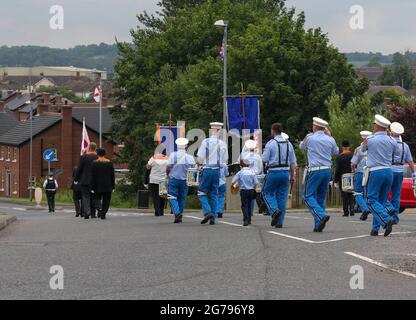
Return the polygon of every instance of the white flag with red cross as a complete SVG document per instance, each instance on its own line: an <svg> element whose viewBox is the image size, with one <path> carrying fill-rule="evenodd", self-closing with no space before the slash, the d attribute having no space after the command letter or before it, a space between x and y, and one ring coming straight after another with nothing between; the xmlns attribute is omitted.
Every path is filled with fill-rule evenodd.
<svg viewBox="0 0 416 320"><path fill-rule="evenodd" d="M83 155L87 153L89 149L90 144L90 140L88 134L85 123L85 118L83 121L82 142L81 147L81 155Z"/></svg>

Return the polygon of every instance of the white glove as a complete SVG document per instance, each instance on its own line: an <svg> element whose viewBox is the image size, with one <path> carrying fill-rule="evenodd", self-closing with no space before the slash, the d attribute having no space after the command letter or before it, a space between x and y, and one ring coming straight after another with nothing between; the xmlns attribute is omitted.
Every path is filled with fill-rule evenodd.
<svg viewBox="0 0 416 320"><path fill-rule="evenodd" d="M339 184L338 183L334 183L334 187L337 189L339 189Z"/></svg>
<svg viewBox="0 0 416 320"><path fill-rule="evenodd" d="M92 192L90 193L95 194L95 191L93 190L90 191Z"/></svg>
<svg viewBox="0 0 416 320"><path fill-rule="evenodd" d="M78 185L78 181L74 181L74 184L77 185Z"/></svg>

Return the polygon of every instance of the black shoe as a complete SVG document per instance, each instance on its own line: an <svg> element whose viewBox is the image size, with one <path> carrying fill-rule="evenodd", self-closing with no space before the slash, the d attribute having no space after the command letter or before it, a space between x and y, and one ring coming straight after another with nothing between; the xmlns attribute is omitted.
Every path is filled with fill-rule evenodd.
<svg viewBox="0 0 416 320"><path fill-rule="evenodd" d="M396 210L391 209L393 210L388 211L388 213L390 216L394 216L396 214L395 211Z"/></svg>
<svg viewBox="0 0 416 320"><path fill-rule="evenodd" d="M321 230L320 232L318 228L314 228L313 232L318 233L322 232Z"/></svg>
<svg viewBox="0 0 416 320"><path fill-rule="evenodd" d="M248 221L244 221L243 224L244 227L247 227L249 225Z"/></svg>
<svg viewBox="0 0 416 320"><path fill-rule="evenodd" d="M275 228L280 229L282 229L284 227L280 224L276 224Z"/></svg>
<svg viewBox="0 0 416 320"><path fill-rule="evenodd" d="M352 212L350 214L351 217L355 216L355 214L356 213Z"/></svg>
<svg viewBox="0 0 416 320"><path fill-rule="evenodd" d="M201 222L201 224L205 224L210 220L212 215L210 214L209 214L204 217L204 218Z"/></svg>
<svg viewBox="0 0 416 320"><path fill-rule="evenodd" d="M386 237L391 234L392 230L393 230L394 220L390 220L387 224L385 230L384 237Z"/></svg>
<svg viewBox="0 0 416 320"><path fill-rule="evenodd" d="M272 216L271 226L274 227L277 225L279 217L280 217L281 213L280 211L276 211Z"/></svg>
<svg viewBox="0 0 416 320"><path fill-rule="evenodd" d="M87 214L86 216L85 214L84 219L89 219L90 218Z"/></svg>
<svg viewBox="0 0 416 320"><path fill-rule="evenodd" d="M76 217L80 217L80 214L76 214L75 218Z"/></svg>
<svg viewBox="0 0 416 320"><path fill-rule="evenodd" d="M180 215L179 216L175 216L175 218L174 223L177 224L182 223L182 217L184 216Z"/></svg>
<svg viewBox="0 0 416 320"><path fill-rule="evenodd" d="M91 215L91 219L95 219L97 217L95 215Z"/></svg>
<svg viewBox="0 0 416 320"><path fill-rule="evenodd" d="M370 213L371 212L367 211L363 213L362 214L360 218L361 221L365 221L367 220Z"/></svg>
<svg viewBox="0 0 416 320"><path fill-rule="evenodd" d="M348 213L344 213L343 216L344 217L349 217L349 214Z"/></svg>
<svg viewBox="0 0 416 320"><path fill-rule="evenodd" d="M215 225L215 221L211 220L210 220L209 224L211 225Z"/></svg>
<svg viewBox="0 0 416 320"><path fill-rule="evenodd" d="M223 213L218 213L217 218L222 219L223 217Z"/></svg>
<svg viewBox="0 0 416 320"><path fill-rule="evenodd" d="M372 230L370 234L372 236L378 236L379 235L378 231L376 231Z"/></svg>
<svg viewBox="0 0 416 320"><path fill-rule="evenodd" d="M106 219L106 215L100 215L101 220L105 220Z"/></svg>
<svg viewBox="0 0 416 320"><path fill-rule="evenodd" d="M253 223L249 220L248 223L250 225Z"/></svg>
<svg viewBox="0 0 416 320"><path fill-rule="evenodd" d="M318 228L318 232L322 232L325 228L327 223L330 219L330 216L327 216L323 218Z"/></svg>

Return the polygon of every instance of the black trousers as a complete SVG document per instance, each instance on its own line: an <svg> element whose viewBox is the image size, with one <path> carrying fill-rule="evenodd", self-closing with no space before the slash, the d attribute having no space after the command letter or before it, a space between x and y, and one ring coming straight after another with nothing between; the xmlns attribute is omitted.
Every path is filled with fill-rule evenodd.
<svg viewBox="0 0 416 320"><path fill-rule="evenodd" d="M256 192L253 188L253 190L242 190L240 191L241 203L241 207L242 209L244 222L251 222L251 204L254 199L256 199Z"/></svg>
<svg viewBox="0 0 416 320"><path fill-rule="evenodd" d="M112 192L104 192L102 193L96 193L95 196L95 207L98 212L98 215L101 217L105 217L109 209L112 195Z"/></svg>
<svg viewBox="0 0 416 320"><path fill-rule="evenodd" d="M265 201L263 200L262 193L257 193L256 196L256 201L259 209L259 213L261 214L267 212L267 207Z"/></svg>
<svg viewBox="0 0 416 320"><path fill-rule="evenodd" d="M82 212L85 217L89 217L90 216L95 217L96 213L94 202L94 195L91 191L91 187L87 186L81 186L82 199L81 204L82 202Z"/></svg>
<svg viewBox="0 0 416 320"><path fill-rule="evenodd" d="M343 209L344 215L347 215L354 214L354 197L352 193L344 192L342 191L341 193L342 197Z"/></svg>
<svg viewBox="0 0 416 320"><path fill-rule="evenodd" d="M82 210L81 202L82 198L82 193L79 191L73 191L73 202L75 207L76 215L78 216L83 215Z"/></svg>
<svg viewBox="0 0 416 320"><path fill-rule="evenodd" d="M56 191L46 191L47 200L48 204L49 212L55 212L55 197Z"/></svg>
<svg viewBox="0 0 416 320"><path fill-rule="evenodd" d="M155 216L163 216L164 214L164 209L166 204L166 200L164 197L160 197L159 194L159 184L149 184L149 188L153 202L155 211Z"/></svg>

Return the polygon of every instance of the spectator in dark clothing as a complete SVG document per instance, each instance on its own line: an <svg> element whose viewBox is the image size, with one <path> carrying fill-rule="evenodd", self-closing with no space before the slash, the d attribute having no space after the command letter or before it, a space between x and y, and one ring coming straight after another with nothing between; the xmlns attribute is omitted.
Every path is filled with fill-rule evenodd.
<svg viewBox="0 0 416 320"><path fill-rule="evenodd" d="M336 169L334 181L337 187L342 188L342 175L352 172L351 164L351 160L353 156L351 150L349 141L342 141L342 153L337 157L336 164ZM344 216L354 216L354 198L353 193L345 192L341 190Z"/></svg>
<svg viewBox="0 0 416 320"><path fill-rule="evenodd" d="M112 162L108 159L105 158L106 152L104 149L98 149L97 151L98 159L92 163L92 177L91 181L92 191L95 197L95 207L98 211L98 215L102 220L106 219L106 215L109 209L111 200L112 193L115 189L115 171Z"/></svg>
<svg viewBox="0 0 416 320"><path fill-rule="evenodd" d="M81 201L82 199L82 195L81 191L80 186L79 184L75 184L75 178L78 167L74 167L72 177L72 181L71 188L73 192L73 200L75 208L76 213L76 217L83 217L84 215L82 211Z"/></svg>
<svg viewBox="0 0 416 320"><path fill-rule="evenodd" d="M58 184L54 177L55 176L51 173L50 173L44 183L43 186L45 190L47 196L47 200L49 209L49 213L54 213L55 211L55 196L58 188Z"/></svg>
<svg viewBox="0 0 416 320"><path fill-rule="evenodd" d="M89 147L89 151L84 155L82 155L79 162L78 169L75 175L75 185L79 184L81 189L82 197L82 210L85 219L96 218L95 211L94 200L94 196L92 192L91 184L92 168L92 163L98 158L96 153L97 145L92 142Z"/></svg>

